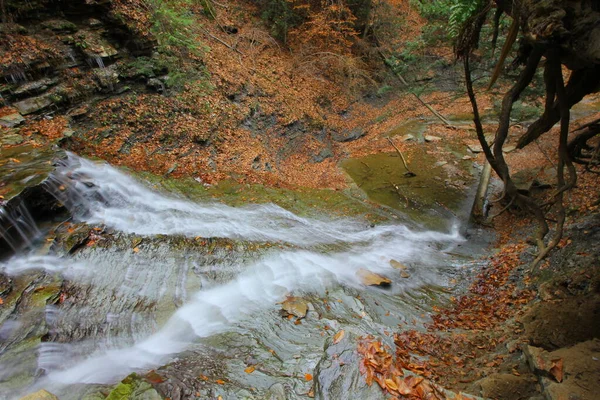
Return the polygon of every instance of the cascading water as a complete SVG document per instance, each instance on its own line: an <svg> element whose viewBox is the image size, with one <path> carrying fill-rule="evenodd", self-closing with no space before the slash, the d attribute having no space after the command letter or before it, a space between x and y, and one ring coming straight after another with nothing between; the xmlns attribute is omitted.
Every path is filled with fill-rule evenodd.
<svg viewBox="0 0 600 400"><path fill-rule="evenodd" d="M161 366L199 340L233 330L249 329L260 314L278 309L276 303L290 294L307 293L323 295L332 288L340 286L364 290L355 273L362 267L397 279L399 272L391 268L389 262L393 259L407 264L417 262L420 267L411 280L395 286L386 296L397 294L407 287L436 281L448 258L443 252L464 241L455 228L449 233L412 230L402 225L382 225L370 227L363 221L347 219L330 220L303 218L272 204L231 207L220 204L200 204L156 193L110 165L95 163L70 154L48 183L50 189L78 220L93 226L101 225L127 236L135 235L148 243L141 252L126 248L88 250L84 255L65 257L22 254L0 264L2 273L15 278L36 271L45 271L46 275L60 275L68 287L78 288L86 296L47 307L42 328L48 331L47 338L33 349L38 378L32 379L27 391L45 388L68 397L69 387L84 383L114 384L132 371L144 371ZM236 256L235 250L224 250L222 260L210 252L200 256L170 249L168 244L154 244L151 240L158 235L193 238L227 237L233 243L245 241L280 245L248 258ZM14 358L3 358L0 346L0 381L10 381L16 374L31 370L31 366L15 363ZM200 279L195 285L190 283L189 275L207 270L230 270L227 280ZM0 339L9 340L23 321L7 318L0 332ZM172 311L162 320L156 316L166 303ZM11 392L0 385L0 394L11 398ZM14 391L14 397L24 392ZM197 292L188 297L191 289Z"/></svg>

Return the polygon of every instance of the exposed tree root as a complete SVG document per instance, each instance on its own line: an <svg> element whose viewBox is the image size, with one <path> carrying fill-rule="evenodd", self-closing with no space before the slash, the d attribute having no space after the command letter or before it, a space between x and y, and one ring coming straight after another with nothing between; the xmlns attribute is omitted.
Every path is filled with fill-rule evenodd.
<svg viewBox="0 0 600 400"><path fill-rule="evenodd" d="M496 217L513 206L526 211L534 217L538 226L535 239L538 249L537 255L531 266L535 268L561 240L566 216L563 200L565 192L575 186L577 177L573 161L591 164L596 163L600 145L591 146L588 142L600 133L600 119L580 129L576 137L568 142L570 118L570 108L587 94L597 91L600 81L600 68L596 66L574 71L567 85L563 81L561 58L564 54L559 46L533 44L526 57L526 64L515 83L504 96L498 126L492 146L488 145L484 134L472 81L469 59L473 43L473 37L478 36L473 30L480 29L480 22L472 21L471 31L467 28L462 33L457 55L463 59L467 92L472 106L475 126L478 139L489 164L504 183L504 189L501 197L507 204L491 218ZM537 120L519 140L518 147L520 148L530 143L549 130L556 123L560 121L560 133L557 157L557 188L548 202L540 205L533 197L519 192L512 178L502 150L508 136L512 107L523 91L530 83L543 57L547 58L544 68L544 80L546 93L544 114ZM551 237L546 241L546 237L550 231L548 221L553 221L555 225ZM547 215L552 209L556 220L551 220ZM477 18L486 18L480 14Z"/></svg>

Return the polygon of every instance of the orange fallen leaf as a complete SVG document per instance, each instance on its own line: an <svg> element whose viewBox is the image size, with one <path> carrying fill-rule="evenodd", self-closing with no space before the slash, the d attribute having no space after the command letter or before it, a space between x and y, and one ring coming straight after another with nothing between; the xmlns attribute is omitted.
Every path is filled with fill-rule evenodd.
<svg viewBox="0 0 600 400"><path fill-rule="evenodd" d="M151 383L156 384L164 382L164 378L157 373L156 371L152 370L148 372L146 376L147 381Z"/></svg>
<svg viewBox="0 0 600 400"><path fill-rule="evenodd" d="M224 385L225 383L225 381L220 379L216 380L215 382L220 385Z"/></svg>
<svg viewBox="0 0 600 400"><path fill-rule="evenodd" d="M335 334L333 340L333 344L337 344L343 339L345 335L345 331L344 330L340 330L339 332Z"/></svg>
<svg viewBox="0 0 600 400"><path fill-rule="evenodd" d="M134 253L138 253L140 251L139 247L135 247L133 250Z"/></svg>
<svg viewBox="0 0 600 400"><path fill-rule="evenodd" d="M391 379L385 379L385 382L384 380L386 387L390 390L397 391L398 389L398 387L396 383Z"/></svg>
<svg viewBox="0 0 600 400"><path fill-rule="evenodd" d="M305 374L305 380L307 381L311 381L313 378L314 377L310 374L309 373Z"/></svg>
<svg viewBox="0 0 600 400"><path fill-rule="evenodd" d="M248 374L249 374L255 371L255 367L254 366L250 366L248 367L243 371Z"/></svg>
<svg viewBox="0 0 600 400"><path fill-rule="evenodd" d="M563 379L563 362L562 358L560 358L555 360L551 360L553 364L549 371L552 376L560 383Z"/></svg>

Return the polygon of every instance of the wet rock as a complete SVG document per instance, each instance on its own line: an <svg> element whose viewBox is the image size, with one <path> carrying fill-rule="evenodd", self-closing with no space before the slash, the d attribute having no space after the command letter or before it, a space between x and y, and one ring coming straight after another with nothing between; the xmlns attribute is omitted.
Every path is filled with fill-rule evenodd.
<svg viewBox="0 0 600 400"><path fill-rule="evenodd" d="M407 279L408 277L409 279L411 275L408 273L404 271L402 271L400 275L401 277Z"/></svg>
<svg viewBox="0 0 600 400"><path fill-rule="evenodd" d="M413 141L415 140L415 136L411 134L407 134L405 135L400 139L403 141Z"/></svg>
<svg viewBox="0 0 600 400"><path fill-rule="evenodd" d="M30 146L22 145L3 150L0 160L0 167L3 172L0 178L0 194L3 198L2 211L0 215L0 230L5 229L4 234L0 238L0 257L12 253L14 249L31 239L28 235L34 236L36 227L33 223L36 219L43 219L52 218L60 209L54 197L49 193L45 184L54 170L53 161L65 156L64 152L46 148L34 148Z"/></svg>
<svg viewBox="0 0 600 400"><path fill-rule="evenodd" d="M58 397L49 392L45 390L41 390L39 391L23 397L19 400L59 400Z"/></svg>
<svg viewBox="0 0 600 400"><path fill-rule="evenodd" d="M516 146L514 145L508 145L503 148L503 152L506 153L510 153L516 150Z"/></svg>
<svg viewBox="0 0 600 400"><path fill-rule="evenodd" d="M424 138L425 142L438 142L442 140L442 138L437 136L431 135L425 135Z"/></svg>
<svg viewBox="0 0 600 400"><path fill-rule="evenodd" d="M392 281L388 278L378 274L362 268L357 271L356 275L364 285L369 286L375 286L388 287L391 285Z"/></svg>
<svg viewBox="0 0 600 400"><path fill-rule="evenodd" d="M102 68L94 70L94 75L96 80L102 88L107 89L114 92L115 87L119 81L118 74L116 70L116 66L113 65L106 68Z"/></svg>
<svg viewBox="0 0 600 400"><path fill-rule="evenodd" d="M52 103L51 99L47 96L40 96L36 97L30 98L16 103L13 105L19 110L20 114L25 115L37 112L46 108L50 106Z"/></svg>
<svg viewBox="0 0 600 400"><path fill-rule="evenodd" d="M346 339L334 345L332 341L327 341L324 355L318 364L315 370L315 398L326 400L330 400L345 399L349 400L368 399L385 399L384 392L376 385L367 386L366 381L359 371L360 360L356 348L356 343L359 335L349 332Z"/></svg>
<svg viewBox="0 0 600 400"><path fill-rule="evenodd" d="M103 38L100 31L84 30L80 30L75 36L74 40L77 46L83 49L84 54L89 58L94 60L98 64L97 67L103 67L102 59L108 58L116 56L118 52L107 40Z"/></svg>
<svg viewBox="0 0 600 400"><path fill-rule="evenodd" d="M276 383L271 386L265 394L264 400L285 400L288 398L286 392L284 385L280 383Z"/></svg>
<svg viewBox="0 0 600 400"><path fill-rule="evenodd" d="M343 132L332 132L331 137L334 141L341 142L348 142L356 140L366 135L366 133L363 129L359 128L354 128L356 129L341 131Z"/></svg>
<svg viewBox="0 0 600 400"><path fill-rule="evenodd" d="M142 381L137 374L131 374L113 389L106 398L106 400L120 400L124 399L147 400L162 400L162 397L158 393L148 382Z"/></svg>
<svg viewBox="0 0 600 400"><path fill-rule="evenodd" d="M392 259L391 261L390 259L390 266L393 268L401 270L407 270L408 268L407 266L403 264L396 260Z"/></svg>

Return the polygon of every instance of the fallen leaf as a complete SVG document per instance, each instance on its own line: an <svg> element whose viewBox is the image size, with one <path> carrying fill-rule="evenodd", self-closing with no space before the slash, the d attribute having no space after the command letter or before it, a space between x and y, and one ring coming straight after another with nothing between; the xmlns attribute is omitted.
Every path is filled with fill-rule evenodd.
<svg viewBox="0 0 600 400"><path fill-rule="evenodd" d="M389 262L391 266L392 267L396 269L405 270L409 269L408 268L408 267L401 263L393 259Z"/></svg>
<svg viewBox="0 0 600 400"><path fill-rule="evenodd" d="M552 376L560 383L563 379L563 361L561 357L560 359L552 360L551 361L553 364L549 371Z"/></svg>
<svg viewBox="0 0 600 400"><path fill-rule="evenodd" d="M345 331L344 330L340 330L339 332L335 334L333 340L333 344L337 344L343 339L345 335Z"/></svg>
<svg viewBox="0 0 600 400"><path fill-rule="evenodd" d="M282 303L282 310L288 314L295 316L299 318L304 318L308 311L308 303L304 300L300 298L296 297L288 296Z"/></svg>
<svg viewBox="0 0 600 400"><path fill-rule="evenodd" d="M307 381L311 381L313 378L314 377L310 374L309 373L305 374L305 380Z"/></svg>
<svg viewBox="0 0 600 400"><path fill-rule="evenodd" d="M140 251L139 247L135 247L133 250L134 253L138 253Z"/></svg>
<svg viewBox="0 0 600 400"><path fill-rule="evenodd" d="M217 382L216 383L220 385L224 385L225 383L225 381L220 379L219 379L215 381Z"/></svg>
<svg viewBox="0 0 600 400"><path fill-rule="evenodd" d="M250 374L255 371L255 367L254 366L251 366L247 367L244 371L245 373Z"/></svg>
<svg viewBox="0 0 600 400"><path fill-rule="evenodd" d="M157 373L156 371L152 370L148 372L146 376L146 380L151 383L156 384L164 382L164 378Z"/></svg>
<svg viewBox="0 0 600 400"><path fill-rule="evenodd" d="M360 268L356 274L363 284L367 286L379 286L386 287L391 285L392 281L388 278L370 271Z"/></svg>
<svg viewBox="0 0 600 400"><path fill-rule="evenodd" d="M398 387L396 383L391 379L385 379L385 384L388 389L396 391L398 390Z"/></svg>

